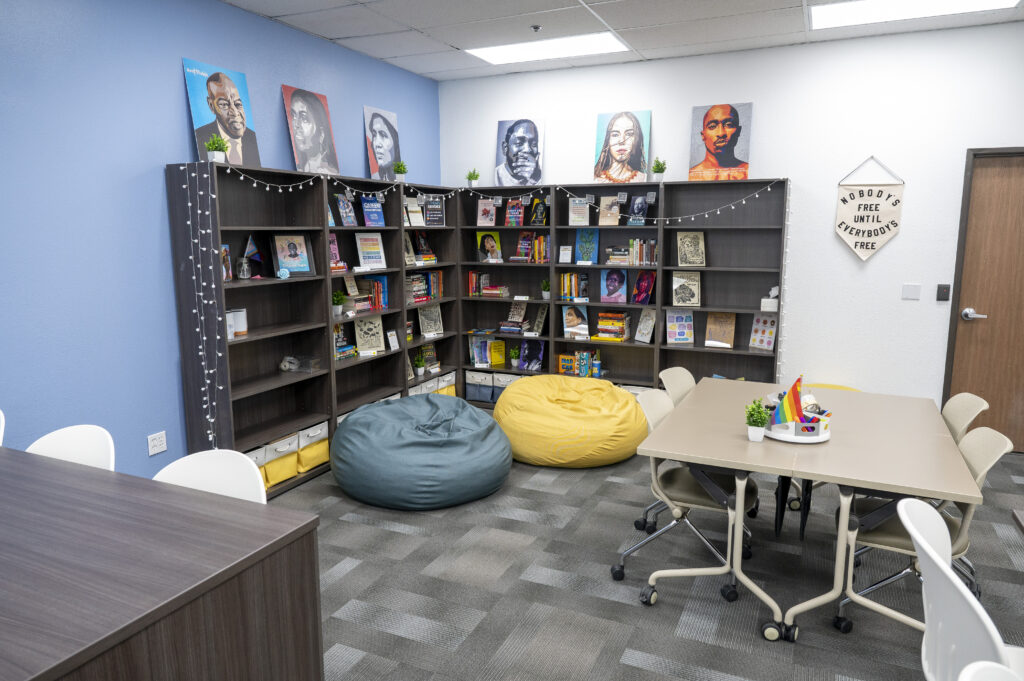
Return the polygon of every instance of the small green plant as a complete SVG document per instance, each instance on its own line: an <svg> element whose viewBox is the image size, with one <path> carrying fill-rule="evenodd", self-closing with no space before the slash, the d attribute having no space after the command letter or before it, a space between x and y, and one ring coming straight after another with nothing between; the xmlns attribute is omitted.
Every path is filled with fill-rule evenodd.
<svg viewBox="0 0 1024 681"><path fill-rule="evenodd" d="M209 151L215 151L228 152L228 143L218 133L214 133L205 144L206 149Z"/></svg>
<svg viewBox="0 0 1024 681"><path fill-rule="evenodd" d="M332 304L338 306L345 304L345 296L343 292L339 290L337 290L332 293Z"/></svg>
<svg viewBox="0 0 1024 681"><path fill-rule="evenodd" d="M425 365L425 360L421 352L415 355L412 360L413 366L417 368L423 368Z"/></svg>
<svg viewBox="0 0 1024 681"><path fill-rule="evenodd" d="M745 406L746 422L747 426L762 428L767 425L769 417L768 412L762 404L762 400L759 398L752 403Z"/></svg>
<svg viewBox="0 0 1024 681"><path fill-rule="evenodd" d="M402 175L406 174L408 169L406 164L402 161L396 161L393 166L394 172L397 174L402 174Z"/></svg>
<svg viewBox="0 0 1024 681"><path fill-rule="evenodd" d="M545 279L541 281L541 290L546 292L551 290L550 289L550 284L549 280Z"/></svg>
<svg viewBox="0 0 1024 681"><path fill-rule="evenodd" d="M509 359L512 361L518 361L520 357L520 347L510 347L509 350Z"/></svg>
<svg viewBox="0 0 1024 681"><path fill-rule="evenodd" d="M661 158L656 157L652 165L652 173L662 173L666 172L667 166L667 162L660 159Z"/></svg>
<svg viewBox="0 0 1024 681"><path fill-rule="evenodd" d="M476 168L471 169L473 170L468 171L466 175L466 179L470 181L474 181L479 179L480 175Z"/></svg>

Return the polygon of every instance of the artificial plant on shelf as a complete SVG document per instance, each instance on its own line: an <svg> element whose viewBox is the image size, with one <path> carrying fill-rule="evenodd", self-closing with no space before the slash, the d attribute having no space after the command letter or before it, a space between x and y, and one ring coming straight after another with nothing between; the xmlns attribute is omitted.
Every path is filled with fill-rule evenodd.
<svg viewBox="0 0 1024 681"><path fill-rule="evenodd" d="M651 167L651 171L654 177L652 178L656 181L661 181L667 169L667 162L656 157Z"/></svg>
<svg viewBox="0 0 1024 681"><path fill-rule="evenodd" d="M393 169L396 176L396 180L400 182L405 181L405 176L408 170L408 167L405 162L398 160L393 165Z"/></svg>
<svg viewBox="0 0 1024 681"><path fill-rule="evenodd" d="M542 280L540 285L542 294L542 299L550 299L550 281L547 279Z"/></svg>
<svg viewBox="0 0 1024 681"><path fill-rule="evenodd" d="M758 398L751 403L745 406L745 416L748 429L748 440L758 442L763 441L765 429L769 420L769 415L760 398Z"/></svg>
<svg viewBox="0 0 1024 681"><path fill-rule="evenodd" d="M226 160L226 153L228 150L228 145L225 139L221 137L218 133L214 133L205 143L205 147L208 153L208 161L223 162Z"/></svg>
<svg viewBox="0 0 1024 681"><path fill-rule="evenodd" d="M415 372L417 376L422 376L425 371L425 360L421 350L413 357L412 362Z"/></svg>

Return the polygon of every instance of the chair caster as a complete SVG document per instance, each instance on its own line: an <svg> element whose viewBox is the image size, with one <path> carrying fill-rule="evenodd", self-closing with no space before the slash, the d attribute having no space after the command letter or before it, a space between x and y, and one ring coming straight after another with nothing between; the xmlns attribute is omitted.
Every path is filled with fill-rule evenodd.
<svg viewBox="0 0 1024 681"><path fill-rule="evenodd" d="M855 556L854 561L854 567L857 568L861 566L862 562L862 560L860 556Z"/></svg>
<svg viewBox="0 0 1024 681"><path fill-rule="evenodd" d="M796 642L800 628L796 624L788 625L783 624L782 639L788 642Z"/></svg>
<svg viewBox="0 0 1024 681"><path fill-rule="evenodd" d="M653 520L646 522L644 530L648 535L655 533L657 530L657 522Z"/></svg>
<svg viewBox="0 0 1024 681"><path fill-rule="evenodd" d="M853 628L853 622L848 618L840 616L836 616L833 620L833 626L843 634L847 634L851 632Z"/></svg>
<svg viewBox="0 0 1024 681"><path fill-rule="evenodd" d="M751 519L756 519L759 510L760 500L756 498L755 503L751 509L747 513L747 517Z"/></svg>
<svg viewBox="0 0 1024 681"><path fill-rule="evenodd" d="M622 581L624 578L624 565L613 565L610 570L613 581Z"/></svg>
<svg viewBox="0 0 1024 681"><path fill-rule="evenodd" d="M634 521L634 528L639 531L643 531L645 529L647 522L647 518L639 518Z"/></svg>
<svg viewBox="0 0 1024 681"><path fill-rule="evenodd" d="M801 497L789 497L787 504L788 508L793 511L800 511L802 504Z"/></svg>
<svg viewBox="0 0 1024 681"><path fill-rule="evenodd" d="M731 584L725 584L720 589L721 596L728 602L733 602L737 600L739 595L735 586Z"/></svg>
<svg viewBox="0 0 1024 681"><path fill-rule="evenodd" d="M981 590L979 585L976 584L972 587L968 587L976 599L980 601L981 597Z"/></svg>
<svg viewBox="0 0 1024 681"><path fill-rule="evenodd" d="M744 545L742 549L742 557L744 560L748 560L752 558L752 548L748 545Z"/></svg>
<svg viewBox="0 0 1024 681"><path fill-rule="evenodd" d="M761 628L762 634L765 639L769 641L776 641L780 639L782 632L780 625L774 622L768 622L763 624Z"/></svg>
<svg viewBox="0 0 1024 681"><path fill-rule="evenodd" d="M641 603L648 606L652 606L656 603L658 595L654 586L646 585L641 592L640 599Z"/></svg>

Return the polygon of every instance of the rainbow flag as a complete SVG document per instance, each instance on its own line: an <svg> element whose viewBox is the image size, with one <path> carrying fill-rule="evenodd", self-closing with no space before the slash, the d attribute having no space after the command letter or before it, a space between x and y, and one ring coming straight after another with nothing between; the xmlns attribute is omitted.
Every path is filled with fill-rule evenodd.
<svg viewBox="0 0 1024 681"><path fill-rule="evenodd" d="M250 235L243 255L248 258L255 261L262 262L260 254L256 246L252 235Z"/></svg>
<svg viewBox="0 0 1024 681"><path fill-rule="evenodd" d="M801 397L802 375L793 384L790 390L784 393L783 397L769 418L769 427L779 424L790 422L806 422L807 420L803 413L801 405Z"/></svg>

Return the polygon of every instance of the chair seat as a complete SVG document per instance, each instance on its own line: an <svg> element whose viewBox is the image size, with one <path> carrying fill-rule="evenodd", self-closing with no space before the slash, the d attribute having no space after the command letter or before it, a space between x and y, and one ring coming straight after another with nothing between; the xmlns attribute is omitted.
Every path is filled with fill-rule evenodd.
<svg viewBox="0 0 1024 681"><path fill-rule="evenodd" d="M1024 678L1024 647L1009 645L1005 645L1005 652L1009 668L1013 670L1019 677Z"/></svg>
<svg viewBox="0 0 1024 681"><path fill-rule="evenodd" d="M659 472L659 483L664 491L675 503L686 507L720 511L725 511L704 489L686 466L676 466ZM735 491L735 478L731 475L719 473L709 473L708 477L721 487L726 495L733 495ZM749 476L744 501L744 511L750 511L757 501L758 493L757 483Z"/></svg>
<svg viewBox="0 0 1024 681"><path fill-rule="evenodd" d="M857 543L909 555L916 555L912 539L895 512L892 517L871 530L861 530L857 535ZM939 514L946 524L950 536L960 540L951 548L954 559L966 553L969 541L967 537L959 538L961 520L943 513ZM891 500L871 497L859 497L856 502L856 513L860 518L888 503Z"/></svg>

